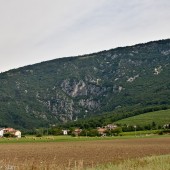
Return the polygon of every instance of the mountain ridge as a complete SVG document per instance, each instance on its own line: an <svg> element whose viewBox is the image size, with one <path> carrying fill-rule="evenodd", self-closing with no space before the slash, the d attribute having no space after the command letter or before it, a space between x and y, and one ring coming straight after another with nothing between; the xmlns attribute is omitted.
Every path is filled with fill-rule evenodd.
<svg viewBox="0 0 170 170"><path fill-rule="evenodd" d="M13 68L6 71L1 72L0 74L6 73L12 71L20 69L31 66L42 64L48 62L53 62L57 60L68 59L72 58L85 57L87 56L96 54L112 50L119 50L117 49L132 47L144 45L148 45L152 43L156 43L154 42L159 43L159 42L161 43L163 41L169 41L170 39L170 38L166 38L168 39L155 40L147 42L139 43L132 45L118 47L112 48L106 50L102 50L97 52L93 52L88 54L89 53L85 54L75 55L67 57L63 57L44 61L31 64L23 66L17 68Z"/></svg>
<svg viewBox="0 0 170 170"><path fill-rule="evenodd" d="M114 110L117 108L136 107L145 107L155 105L170 105L170 79L168 78L170 73L170 39L162 40L139 44L133 46L121 47L96 53L88 54L79 56L56 59L22 67L4 72L0 74L0 126L7 125L25 128L47 126L61 122L74 121L78 119L87 117L91 115Z"/></svg>

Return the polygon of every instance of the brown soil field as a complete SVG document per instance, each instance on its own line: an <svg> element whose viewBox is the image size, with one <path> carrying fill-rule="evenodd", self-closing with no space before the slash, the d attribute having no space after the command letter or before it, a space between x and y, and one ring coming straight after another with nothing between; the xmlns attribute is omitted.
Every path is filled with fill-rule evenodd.
<svg viewBox="0 0 170 170"><path fill-rule="evenodd" d="M170 154L170 138L145 138L141 139L128 139L118 140L120 139L110 140L92 141L72 142L36 143L0 144L0 162L8 162L13 165L17 164L27 164L35 162L39 164L44 163L48 164L52 164L68 166L75 166L74 163L83 161L84 166L89 166L111 162L117 162L131 158L136 158L154 155Z"/></svg>

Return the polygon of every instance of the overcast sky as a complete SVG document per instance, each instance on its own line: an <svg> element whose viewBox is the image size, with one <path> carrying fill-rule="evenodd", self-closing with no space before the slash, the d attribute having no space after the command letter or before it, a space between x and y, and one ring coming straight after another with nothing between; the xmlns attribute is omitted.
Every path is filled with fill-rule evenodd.
<svg viewBox="0 0 170 170"><path fill-rule="evenodd" d="M57 58L80 55L109 49L121 46L125 46L155 40L170 38L170 0L90 0L0 0L0 72L26 65Z"/></svg>

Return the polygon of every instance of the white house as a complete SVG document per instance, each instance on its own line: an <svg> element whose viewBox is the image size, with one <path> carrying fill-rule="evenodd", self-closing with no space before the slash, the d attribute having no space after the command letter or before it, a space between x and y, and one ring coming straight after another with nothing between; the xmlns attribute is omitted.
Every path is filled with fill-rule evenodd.
<svg viewBox="0 0 170 170"><path fill-rule="evenodd" d="M68 135L68 130L62 130L63 134L64 135Z"/></svg>
<svg viewBox="0 0 170 170"><path fill-rule="evenodd" d="M4 128L0 128L0 137L3 137L4 132Z"/></svg>

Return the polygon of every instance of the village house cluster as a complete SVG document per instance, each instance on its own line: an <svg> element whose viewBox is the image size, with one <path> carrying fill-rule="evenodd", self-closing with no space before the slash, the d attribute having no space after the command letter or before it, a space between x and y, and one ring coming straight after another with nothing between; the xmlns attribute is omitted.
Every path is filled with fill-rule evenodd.
<svg viewBox="0 0 170 170"><path fill-rule="evenodd" d="M117 128L118 126L114 124L108 124L108 125L101 128L102 127L98 127L97 130L100 135L104 136L107 134L105 132L108 130L113 130Z"/></svg>
<svg viewBox="0 0 170 170"><path fill-rule="evenodd" d="M106 131L109 130L113 130L117 128L118 128L118 126L113 124L109 124L103 127L98 127L97 129L98 133L102 136L106 136ZM79 136L82 131L82 129L76 128L73 133L76 135L74 136Z"/></svg>
<svg viewBox="0 0 170 170"><path fill-rule="evenodd" d="M11 128L0 128L0 137L8 136L11 137L21 138L21 131Z"/></svg>
<svg viewBox="0 0 170 170"><path fill-rule="evenodd" d="M106 136L106 131L109 130L113 130L117 128L118 128L118 126L114 124L109 124L103 127L98 127L97 129L98 133L102 136ZM76 128L73 132L73 133L75 136L79 136L82 131L82 129L78 128ZM68 131L70 130L62 130L63 134L64 135L68 135Z"/></svg>

